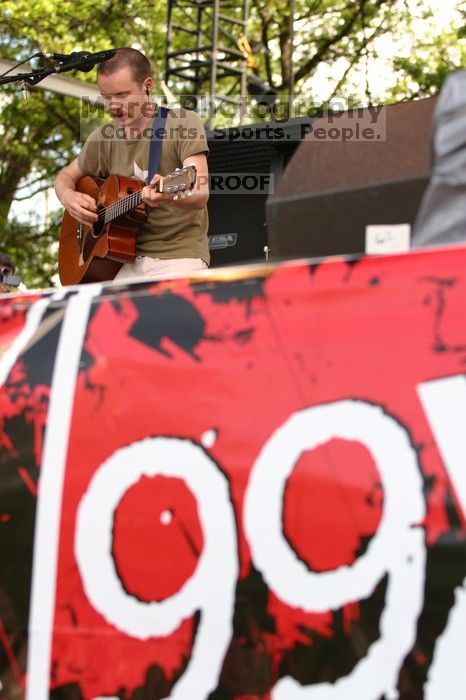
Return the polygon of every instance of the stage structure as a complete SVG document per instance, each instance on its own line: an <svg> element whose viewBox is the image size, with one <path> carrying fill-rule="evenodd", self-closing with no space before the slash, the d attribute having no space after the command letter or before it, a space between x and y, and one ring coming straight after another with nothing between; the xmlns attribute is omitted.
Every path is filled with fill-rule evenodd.
<svg viewBox="0 0 466 700"><path fill-rule="evenodd" d="M246 29L249 13L249 0L233 4L222 0L169 0L168 7L167 37L165 67L165 82L179 94L182 85L186 94L195 97L191 105L188 100L186 106L199 109L199 105L193 104L204 95L208 96L209 110L206 126L210 127L216 106L224 104L236 106L238 116L234 119L235 123L242 123L241 105L247 95L247 67L250 48L246 38ZM183 48L178 48L175 37L184 36Z"/></svg>

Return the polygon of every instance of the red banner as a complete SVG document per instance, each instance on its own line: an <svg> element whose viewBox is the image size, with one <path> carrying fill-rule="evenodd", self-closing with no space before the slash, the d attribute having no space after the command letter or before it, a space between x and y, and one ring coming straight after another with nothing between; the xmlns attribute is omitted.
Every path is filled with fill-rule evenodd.
<svg viewBox="0 0 466 700"><path fill-rule="evenodd" d="M465 545L466 474L463 417L466 413L466 335L462 320L466 310L466 249L456 248L396 256L213 271L195 279L135 285L85 286L40 296L2 300L0 310L0 428L2 487L0 510L2 684L6 698L91 700L154 698L236 700L461 698L466 692L462 661L466 628Z"/></svg>

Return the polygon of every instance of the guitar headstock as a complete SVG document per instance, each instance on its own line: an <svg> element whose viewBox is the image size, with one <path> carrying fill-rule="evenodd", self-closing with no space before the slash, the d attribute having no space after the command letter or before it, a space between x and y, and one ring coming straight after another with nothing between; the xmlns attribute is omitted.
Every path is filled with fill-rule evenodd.
<svg viewBox="0 0 466 700"><path fill-rule="evenodd" d="M174 194L192 190L196 181L196 176L197 174L195 166L191 165L176 170L163 177L160 182L159 191L161 192Z"/></svg>

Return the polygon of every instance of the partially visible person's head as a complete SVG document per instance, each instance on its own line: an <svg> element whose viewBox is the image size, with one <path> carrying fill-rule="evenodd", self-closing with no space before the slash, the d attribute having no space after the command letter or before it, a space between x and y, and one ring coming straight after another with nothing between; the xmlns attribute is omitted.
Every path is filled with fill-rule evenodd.
<svg viewBox="0 0 466 700"><path fill-rule="evenodd" d="M151 116L151 107L150 94L153 84L150 63L142 53L132 48L123 48L117 50L116 54L111 58L98 65L97 80L100 92L104 99L105 107L119 124L124 127L139 126L144 122L144 118Z"/></svg>
<svg viewBox="0 0 466 700"><path fill-rule="evenodd" d="M6 254L0 253L0 270L2 275L14 274L16 270L16 265L12 258Z"/></svg>
<svg viewBox="0 0 466 700"><path fill-rule="evenodd" d="M9 278L13 276L15 272L16 268L15 262L13 260L10 256L6 254L0 253L0 294L10 293L11 289L11 281Z"/></svg>

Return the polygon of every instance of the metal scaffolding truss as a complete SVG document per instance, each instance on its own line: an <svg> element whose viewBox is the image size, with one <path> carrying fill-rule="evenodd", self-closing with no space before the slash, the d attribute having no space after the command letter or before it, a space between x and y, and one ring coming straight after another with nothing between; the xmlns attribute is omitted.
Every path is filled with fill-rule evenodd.
<svg viewBox="0 0 466 700"><path fill-rule="evenodd" d="M216 112L222 104L235 105L238 109L238 122L242 121L242 109L247 91L246 74L248 53L249 49L246 37L246 28L249 11L249 0L244 0L238 3L225 0L169 0L165 69L165 81L170 88L179 95L193 95L196 103L204 97L207 108L207 126L211 123Z"/></svg>

